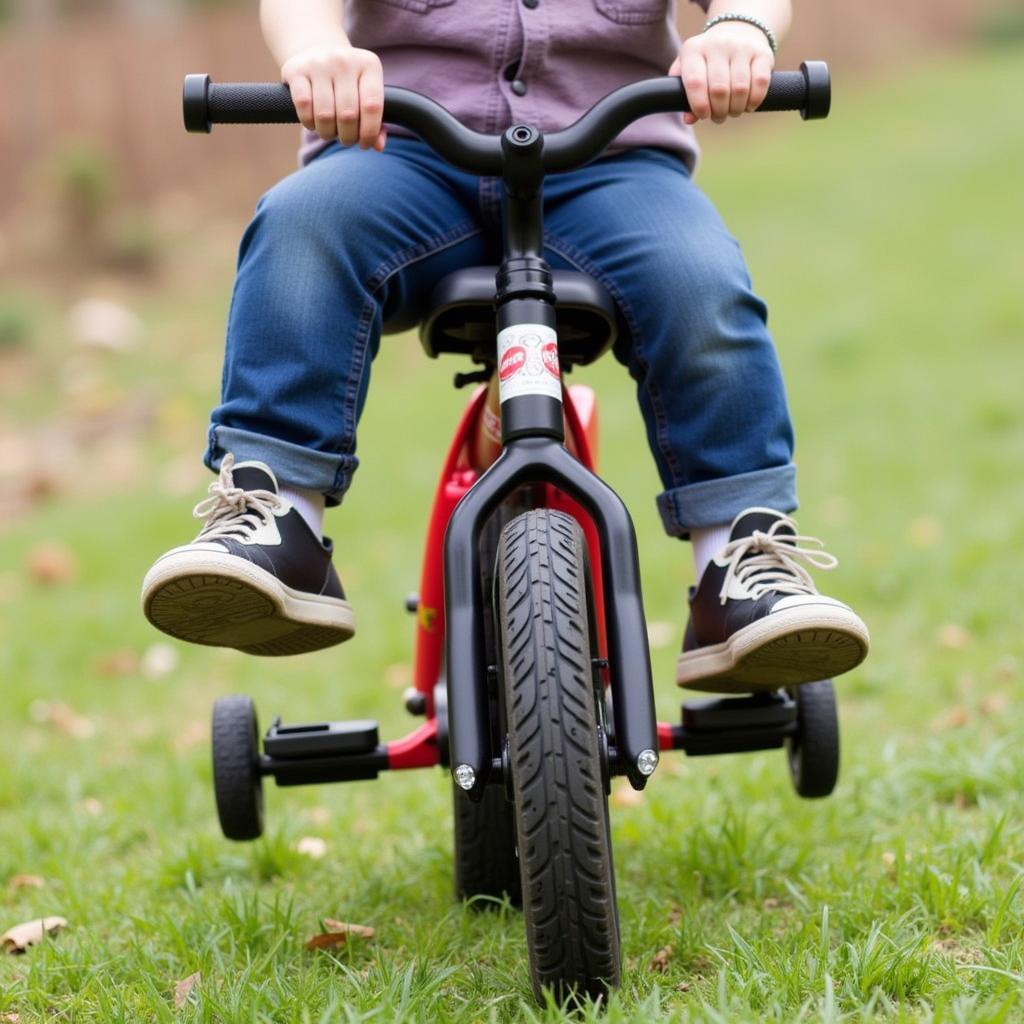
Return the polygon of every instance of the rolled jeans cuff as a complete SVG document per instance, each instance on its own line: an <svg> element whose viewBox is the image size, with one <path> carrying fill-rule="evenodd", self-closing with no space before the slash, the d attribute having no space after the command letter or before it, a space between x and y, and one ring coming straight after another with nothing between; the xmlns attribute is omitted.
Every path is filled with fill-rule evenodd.
<svg viewBox="0 0 1024 1024"><path fill-rule="evenodd" d="M798 506L796 495L796 465L790 464L687 485L666 491L658 496L657 503L665 530L671 536L689 540L691 530L731 523L739 512L752 507L764 507L786 513L794 511Z"/></svg>
<svg viewBox="0 0 1024 1024"><path fill-rule="evenodd" d="M209 444L203 461L212 471L218 471L224 455L231 451L236 462L257 461L264 463L271 468L279 484L316 491L323 494L328 506L337 506L349 486L359 460L355 456L324 453L296 444L242 429L211 425L209 432Z"/></svg>

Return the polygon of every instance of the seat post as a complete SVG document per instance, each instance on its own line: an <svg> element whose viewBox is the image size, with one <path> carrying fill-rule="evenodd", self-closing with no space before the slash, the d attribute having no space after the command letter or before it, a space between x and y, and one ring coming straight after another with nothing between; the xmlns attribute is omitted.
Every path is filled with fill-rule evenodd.
<svg viewBox="0 0 1024 1024"><path fill-rule="evenodd" d="M550 269L543 256L543 135L530 125L514 125L502 137L502 148L505 159L503 206L503 259L496 276L497 359L501 409L502 444L524 437L546 437L564 443L561 376L557 341L554 293Z"/></svg>

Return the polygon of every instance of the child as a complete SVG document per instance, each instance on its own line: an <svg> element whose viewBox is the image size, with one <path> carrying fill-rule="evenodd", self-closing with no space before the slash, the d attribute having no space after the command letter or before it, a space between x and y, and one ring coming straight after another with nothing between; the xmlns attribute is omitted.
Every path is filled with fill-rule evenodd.
<svg viewBox="0 0 1024 1024"><path fill-rule="evenodd" d="M692 540L697 574L677 677L681 685L713 691L745 691L795 685L848 671L868 653L868 629L848 606L819 594L806 569L837 564L816 539L799 537L788 513L796 508L793 436L777 357L738 247L690 177L698 155L691 124L708 117L718 123L757 108L767 91L777 39L790 23L790 0L698 0L708 17L704 30L681 44L674 25L674 0L345 0L312 0L262 0L262 28L307 131L302 168L264 196L243 239L227 335L222 404L213 412L206 463L220 475L194 514L206 522L197 539L160 557L143 581L143 606L154 626L183 639L261 654L297 654L344 641L354 632L354 616L332 564L332 542L321 537L324 506L339 504L356 471L356 429L384 316L422 311L433 283L456 268L495 261L501 184L447 167L422 141L382 128L383 82L430 95L475 129L494 134L519 121L550 131L567 126L604 94L628 82L667 73L682 76L693 114L646 117L620 134L609 156L545 182L546 257L553 267L575 268L598 278L615 298L625 329L616 353L634 379L652 453L665 487L657 502L668 534Z"/></svg>

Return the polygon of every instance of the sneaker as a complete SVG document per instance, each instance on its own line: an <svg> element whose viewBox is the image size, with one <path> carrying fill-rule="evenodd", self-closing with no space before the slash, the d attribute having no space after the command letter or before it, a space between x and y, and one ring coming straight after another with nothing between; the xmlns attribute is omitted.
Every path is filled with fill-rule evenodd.
<svg viewBox="0 0 1024 1024"><path fill-rule="evenodd" d="M753 508L740 513L732 524L729 542L709 564L697 586L689 591L690 616L677 666L678 685L711 692L748 693L778 689L829 678L851 670L863 661L869 649L869 633L864 623L846 604L819 594L805 566L832 570L838 563L817 538L798 536L793 519L771 509Z"/></svg>
<svg viewBox="0 0 1024 1024"><path fill-rule="evenodd" d="M171 636L197 644L230 647L256 655L291 655L324 648L344 641L354 634L355 618L331 561L333 550L330 540L317 538L299 512L279 494L276 478L267 466L259 462L235 463L230 453L223 460L218 480L209 486L210 496L196 506L193 515L206 523L194 541L163 554L145 576L142 589L143 612L153 625Z"/></svg>

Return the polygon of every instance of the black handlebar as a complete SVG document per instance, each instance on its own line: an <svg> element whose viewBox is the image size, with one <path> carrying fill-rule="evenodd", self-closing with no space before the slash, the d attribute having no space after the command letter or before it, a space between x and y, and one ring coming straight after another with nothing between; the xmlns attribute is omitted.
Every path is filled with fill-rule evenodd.
<svg viewBox="0 0 1024 1024"><path fill-rule="evenodd" d="M645 79L622 87L605 96L571 126L543 137L543 165L546 173L565 171L585 164L600 154L627 125L640 118L654 113L689 111L689 105L679 77ZM505 160L499 135L484 135L465 126L440 104L414 91L386 85L384 100L384 122L412 130L450 163L468 172L482 175L501 175ZM277 83L213 83L208 75L194 74L185 77L183 96L184 125L189 132L210 133L213 124L264 124L297 123L298 118L287 86ZM773 72L769 89L759 111L797 110L805 120L827 117L830 106L830 75L825 62L803 62L799 71Z"/></svg>

